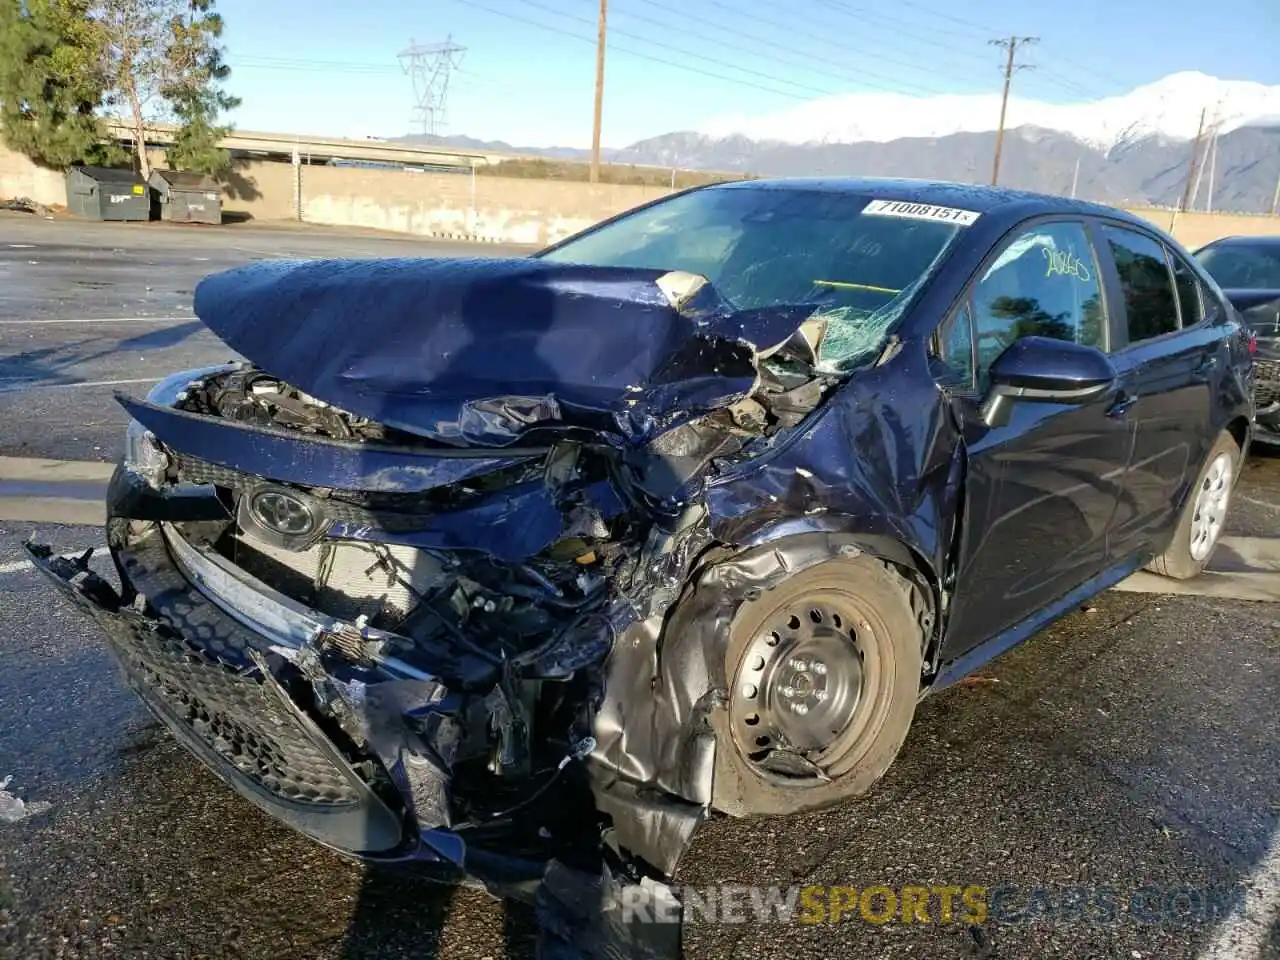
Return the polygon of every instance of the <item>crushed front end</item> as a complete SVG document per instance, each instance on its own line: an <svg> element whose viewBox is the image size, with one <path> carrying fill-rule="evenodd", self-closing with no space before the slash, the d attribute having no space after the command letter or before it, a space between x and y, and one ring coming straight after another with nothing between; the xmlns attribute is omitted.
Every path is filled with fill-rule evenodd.
<svg viewBox="0 0 1280 960"><path fill-rule="evenodd" d="M590 843L594 806L579 763L593 749L589 703L617 616L605 580L630 559L619 545L629 533L617 503L594 504L589 457L563 475L565 450L482 462L497 469L443 491L340 490L272 480L177 453L142 434L151 461L121 464L109 488L107 541L122 587L117 591L80 560L54 556L35 546L31 554L102 626L133 687L185 745L256 804L323 844L368 858L437 860L500 882L536 877L550 857L566 858ZM504 545L514 549L552 528L548 518L522 509L528 496L551 509L553 483L563 525L551 542L526 559L503 559L490 552L416 544L429 512L449 513L460 530L494 530L506 517L515 528ZM232 372L205 381L223 383L240 375Z"/></svg>
<svg viewBox="0 0 1280 960"><path fill-rule="evenodd" d="M132 686L184 745L253 803L328 847L371 861L432 863L448 879L476 879L508 895L540 887L552 862L599 877L601 857L617 853L632 877L669 875L708 808L712 765L710 732L698 710L680 707L685 691L654 692L637 672L700 555L714 546L698 491L708 464L775 438L807 416L833 381L815 373L812 352L790 316L773 322L768 371L743 335L673 339L651 365L656 375L615 391L616 409L569 410L564 398L480 400L460 404L448 430L405 429L404 404L383 418L329 401L248 361L185 373L160 383L145 400L119 397L131 418L124 458L109 486L106 536L120 586L114 587L79 559L29 544L32 560L101 625ZM661 695L673 699L666 730L649 720ZM645 308L666 310L688 290Z"/></svg>

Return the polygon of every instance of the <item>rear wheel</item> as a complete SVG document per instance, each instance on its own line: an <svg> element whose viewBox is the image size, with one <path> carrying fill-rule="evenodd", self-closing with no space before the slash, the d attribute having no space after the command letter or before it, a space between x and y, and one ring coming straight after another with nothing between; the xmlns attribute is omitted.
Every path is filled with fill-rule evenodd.
<svg viewBox="0 0 1280 960"><path fill-rule="evenodd" d="M1225 523L1231 495L1237 479L1241 448L1229 433L1223 432L1215 443L1185 503L1172 539L1166 551L1152 561L1148 568L1153 572L1176 579L1190 579L1200 574L1206 568L1219 541Z"/></svg>
<svg viewBox="0 0 1280 960"><path fill-rule="evenodd" d="M804 571L743 605L736 616L726 656L726 676L731 684L728 709L714 712L718 745L712 805L730 815L781 814L824 807L867 791L884 773L901 748L912 719L919 688L922 653L918 590L893 568L869 557L830 560Z"/></svg>

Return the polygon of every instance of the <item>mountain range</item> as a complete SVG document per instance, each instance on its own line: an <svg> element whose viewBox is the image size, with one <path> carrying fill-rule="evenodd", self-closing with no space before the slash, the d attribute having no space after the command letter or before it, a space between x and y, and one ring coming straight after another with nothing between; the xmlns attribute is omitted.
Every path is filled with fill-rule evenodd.
<svg viewBox="0 0 1280 960"><path fill-rule="evenodd" d="M1185 71L1113 97L1064 105L1010 98L1000 183L1059 195L1071 192L1073 178L1077 195L1116 204L1176 204L1182 195L1191 157L1191 144L1202 122L1213 151L1213 209L1258 212L1270 209L1280 177L1280 87L1245 81L1229 81ZM809 101L789 110L754 116L741 114L717 118L698 130L667 133L604 153L609 162L778 176L835 175L895 176L989 183L1000 99L989 94L919 97L888 93L858 93ZM525 148L464 137L399 138L567 160L586 160L590 152L572 147ZM1210 163L1204 162L1195 208L1204 209L1208 199Z"/></svg>

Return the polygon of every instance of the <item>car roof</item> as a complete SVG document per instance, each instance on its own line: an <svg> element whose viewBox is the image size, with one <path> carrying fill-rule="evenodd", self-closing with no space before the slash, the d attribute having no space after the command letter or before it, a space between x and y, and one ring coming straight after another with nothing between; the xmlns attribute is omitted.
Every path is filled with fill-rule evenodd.
<svg viewBox="0 0 1280 960"><path fill-rule="evenodd" d="M983 214L1007 214L1022 217L1045 213L1075 213L1109 217L1134 223L1150 229L1153 225L1116 208L1092 202L998 186L979 185L947 181L901 178L827 177L788 177L738 181L716 184L706 189L760 190L781 189L800 189L825 192L854 194L874 198L961 208Z"/></svg>
<svg viewBox="0 0 1280 960"><path fill-rule="evenodd" d="M1204 246L1226 246L1259 247L1270 249L1280 249L1280 235L1272 235L1250 236L1235 235L1221 238L1210 242Z"/></svg>

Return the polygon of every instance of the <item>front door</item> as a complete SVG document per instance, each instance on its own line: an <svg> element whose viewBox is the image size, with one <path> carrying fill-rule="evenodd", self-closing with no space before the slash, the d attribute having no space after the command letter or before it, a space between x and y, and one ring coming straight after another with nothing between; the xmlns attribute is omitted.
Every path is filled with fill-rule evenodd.
<svg viewBox="0 0 1280 960"><path fill-rule="evenodd" d="M979 416L987 369L996 356L1022 335L1048 336L1107 349L1109 338L1106 301L1095 252L1083 224L1075 221L1049 221L1024 229L1001 251L974 286L963 309L972 317L974 387L970 396L957 395L954 401L963 423L968 457L959 559L949 613L944 659L953 658L1049 605L1107 567L1107 535L1129 461L1134 433L1118 386L1103 397L1083 402L1015 402L1008 424L989 428ZM963 320L948 325L951 355Z"/></svg>

